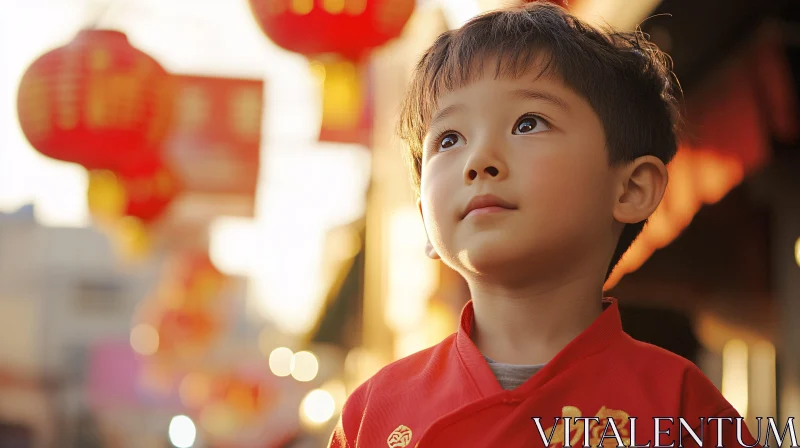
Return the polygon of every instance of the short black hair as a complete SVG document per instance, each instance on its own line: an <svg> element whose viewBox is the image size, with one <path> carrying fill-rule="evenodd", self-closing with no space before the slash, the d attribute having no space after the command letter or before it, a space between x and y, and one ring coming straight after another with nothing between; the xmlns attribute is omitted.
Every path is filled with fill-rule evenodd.
<svg viewBox="0 0 800 448"><path fill-rule="evenodd" d="M520 77L536 63L542 66L540 75L554 75L587 100L602 122L611 166L629 163L641 156L653 155L667 165L677 152L680 117L680 107L676 95L680 88L671 69L671 59L654 44L638 29L633 32L620 32L610 28L602 29L585 23L560 6L548 2L538 1L519 7L491 12L475 17L460 28L442 33L424 54L415 69L408 92L401 108L398 132L406 144L413 186L419 194L422 164L423 142L440 94L465 86L479 76L485 60L496 57L495 77ZM626 225L619 239L606 274L606 280L623 255L641 232L646 222Z"/></svg>

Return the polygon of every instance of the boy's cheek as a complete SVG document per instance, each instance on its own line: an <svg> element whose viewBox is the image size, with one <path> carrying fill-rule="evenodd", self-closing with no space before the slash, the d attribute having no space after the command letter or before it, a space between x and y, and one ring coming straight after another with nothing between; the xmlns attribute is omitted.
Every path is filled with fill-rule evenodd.
<svg viewBox="0 0 800 448"><path fill-rule="evenodd" d="M435 171L432 170L422 177L420 192L424 210L435 211L439 212L443 205L452 204L456 199L459 187L462 187L457 183L462 179L451 172Z"/></svg>
<svg viewBox="0 0 800 448"><path fill-rule="evenodd" d="M550 157L544 157L532 160L524 164L517 164L517 167L524 166L524 170L521 174L522 181L526 186L523 194L539 196L546 198L584 198L588 195L598 197L603 194L603 190L607 189L609 172L602 164L607 163L603 160L595 162L591 156L582 157L577 155L569 157L555 155ZM598 164L603 167L598 169Z"/></svg>
<svg viewBox="0 0 800 448"><path fill-rule="evenodd" d="M532 211L530 217L544 225L551 223L556 226L568 226L572 223L585 223L589 220L595 220L599 217L610 213L610 202L605 199L607 186L578 173L564 175L556 171L539 170L530 172L524 184L523 191L519 192L520 207Z"/></svg>

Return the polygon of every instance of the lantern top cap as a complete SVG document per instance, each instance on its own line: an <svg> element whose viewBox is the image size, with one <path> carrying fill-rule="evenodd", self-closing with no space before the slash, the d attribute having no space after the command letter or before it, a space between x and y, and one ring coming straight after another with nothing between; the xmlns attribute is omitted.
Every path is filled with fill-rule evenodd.
<svg viewBox="0 0 800 448"><path fill-rule="evenodd" d="M115 40L121 43L128 43L127 35L123 32L118 30L89 28L84 28L79 31L73 41L81 41L87 39L102 39L106 41L110 41Z"/></svg>

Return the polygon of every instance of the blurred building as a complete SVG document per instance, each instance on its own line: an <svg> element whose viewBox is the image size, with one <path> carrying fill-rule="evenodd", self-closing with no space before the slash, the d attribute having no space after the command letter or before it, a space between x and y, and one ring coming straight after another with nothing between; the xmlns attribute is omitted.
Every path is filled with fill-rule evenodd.
<svg viewBox="0 0 800 448"><path fill-rule="evenodd" d="M118 267L117 258L107 237L95 229L43 227L35 222L32 207L26 207L15 213L0 217L0 239L3 250L0 254L0 295L3 299L0 317L2 374L5 379L0 385L0 408L4 421L28 425L34 432L38 441L45 440L51 446L57 439L70 440L79 435L66 429L78 427L77 421L91 414L84 392L92 347L99 341L117 338L127 342L132 315L143 295L155 282L157 265L146 266L139 270L123 270Z"/></svg>

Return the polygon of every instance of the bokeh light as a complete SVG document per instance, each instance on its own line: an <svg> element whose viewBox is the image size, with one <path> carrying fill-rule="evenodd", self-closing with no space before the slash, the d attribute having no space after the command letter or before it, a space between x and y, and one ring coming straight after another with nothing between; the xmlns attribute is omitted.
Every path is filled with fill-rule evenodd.
<svg viewBox="0 0 800 448"><path fill-rule="evenodd" d="M800 238L798 238L795 244L795 260L799 267L800 265Z"/></svg>
<svg viewBox="0 0 800 448"><path fill-rule="evenodd" d="M169 427L169 438L171 443L177 448L189 448L193 446L196 438L196 429L194 424L190 418L184 415L179 415L172 418Z"/></svg>
<svg viewBox="0 0 800 448"><path fill-rule="evenodd" d="M157 352L159 347L159 336L157 330L151 325L142 323L133 327L130 334L130 344L134 351L142 355L148 356Z"/></svg>
<svg viewBox="0 0 800 448"><path fill-rule="evenodd" d="M335 402L333 396L327 391L320 389L316 389L309 392L303 400L300 409L300 415L301 419L306 425L313 426L324 424L330 420L334 414L335 410Z"/></svg>
<svg viewBox="0 0 800 448"><path fill-rule="evenodd" d="M282 377L289 376L292 372L292 366L294 354L288 347L279 347L272 351L269 356L269 361L270 371L277 376Z"/></svg>
<svg viewBox="0 0 800 448"><path fill-rule="evenodd" d="M297 381L306 382L313 380L316 376L318 372L319 366L317 359L311 352L303 351L295 354L292 359L291 368L291 374Z"/></svg>

